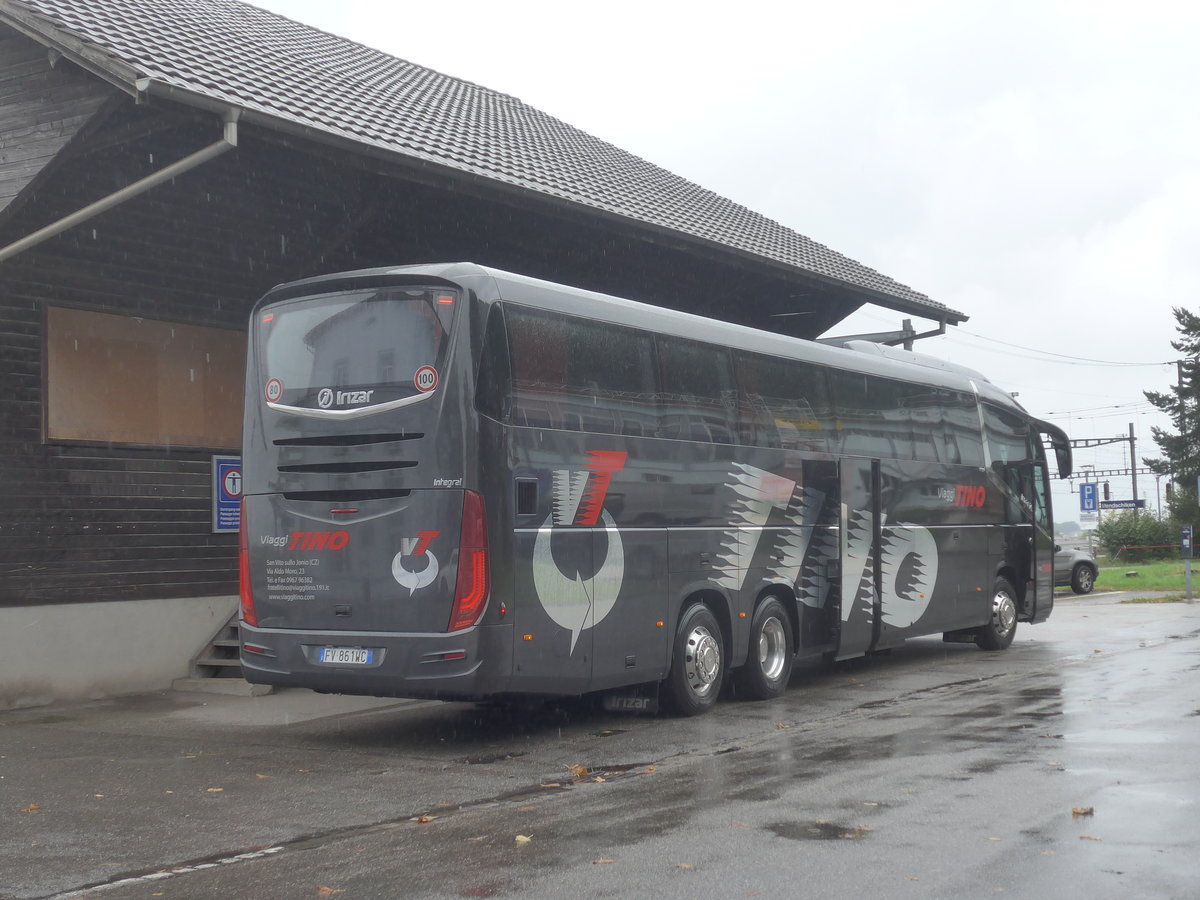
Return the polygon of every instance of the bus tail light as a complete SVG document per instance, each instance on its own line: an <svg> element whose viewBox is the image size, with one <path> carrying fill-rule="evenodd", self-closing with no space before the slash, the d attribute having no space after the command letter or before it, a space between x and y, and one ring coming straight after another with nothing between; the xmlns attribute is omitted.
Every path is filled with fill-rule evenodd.
<svg viewBox="0 0 1200 900"><path fill-rule="evenodd" d="M484 504L482 496L474 491L466 490L464 494L457 580L455 599L447 630L451 632L471 627L476 624L482 614L489 591L488 550Z"/></svg>
<svg viewBox="0 0 1200 900"><path fill-rule="evenodd" d="M239 578L241 619L248 625L257 626L258 622L253 600L249 564L249 546L246 523L245 506L245 498L243 498L240 507L239 536Z"/></svg>

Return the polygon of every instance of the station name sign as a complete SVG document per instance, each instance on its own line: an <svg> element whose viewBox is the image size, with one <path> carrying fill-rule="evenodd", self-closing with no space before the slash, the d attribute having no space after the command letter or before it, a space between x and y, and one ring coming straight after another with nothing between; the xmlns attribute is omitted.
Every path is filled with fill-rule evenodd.
<svg viewBox="0 0 1200 900"><path fill-rule="evenodd" d="M1144 509L1146 504L1145 499L1131 500L1116 500L1100 501L1098 506L1102 509Z"/></svg>

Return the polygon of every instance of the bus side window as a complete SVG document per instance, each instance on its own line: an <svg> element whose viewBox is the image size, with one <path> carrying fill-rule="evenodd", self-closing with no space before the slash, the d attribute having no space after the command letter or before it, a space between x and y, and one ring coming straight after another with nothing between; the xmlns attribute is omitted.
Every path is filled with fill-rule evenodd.
<svg viewBox="0 0 1200 900"><path fill-rule="evenodd" d="M842 431L841 452L846 454L901 459L913 459L912 423L909 411L906 407L910 386L880 377L835 369L831 374L835 406Z"/></svg>
<svg viewBox="0 0 1200 900"><path fill-rule="evenodd" d="M505 313L512 371L513 410L510 420L517 425L610 434L653 434L658 427L653 360L653 339L643 331L582 318L547 314L512 306Z"/></svg>
<svg viewBox="0 0 1200 900"><path fill-rule="evenodd" d="M566 348L564 322L510 306L505 312L511 372L512 404L510 420L513 424L545 428L562 428L564 423L564 399L566 372Z"/></svg>
<svg viewBox="0 0 1200 900"><path fill-rule="evenodd" d="M661 369L660 411L662 416L662 437L675 439L728 444L734 443L734 411L736 404L729 354L725 349L698 342L660 336L657 342Z"/></svg>
<svg viewBox="0 0 1200 900"><path fill-rule="evenodd" d="M903 385L909 390L903 399L904 407L907 413L911 433L913 458L917 460L951 462L957 461L949 458L948 449L942 439L943 430L941 398L937 389L925 386Z"/></svg>
<svg viewBox="0 0 1200 900"><path fill-rule="evenodd" d="M800 362L772 357L741 353L735 358L739 403L739 430L742 442L763 447L823 451L827 450L826 435L830 422L830 409L824 374L819 368Z"/></svg>
<svg viewBox="0 0 1200 900"><path fill-rule="evenodd" d="M653 340L649 334L633 328L578 318L567 318L568 363L567 398L571 412L578 416L580 429L587 432L613 434L638 434L657 429L658 413L655 401Z"/></svg>
<svg viewBox="0 0 1200 900"><path fill-rule="evenodd" d="M985 403L983 409L988 447L993 462L1012 463L1031 459L1031 438L1028 422L1016 414Z"/></svg>
<svg viewBox="0 0 1200 900"><path fill-rule="evenodd" d="M505 332L503 306L497 303L492 305L489 311L485 328L485 336L475 394L476 406L480 413L498 421L507 422L511 420L513 394L512 390L507 337Z"/></svg>
<svg viewBox="0 0 1200 900"><path fill-rule="evenodd" d="M938 395L941 412L941 439L942 443L941 460L946 463L979 466L983 466L982 443L973 395L946 389L938 389Z"/></svg>

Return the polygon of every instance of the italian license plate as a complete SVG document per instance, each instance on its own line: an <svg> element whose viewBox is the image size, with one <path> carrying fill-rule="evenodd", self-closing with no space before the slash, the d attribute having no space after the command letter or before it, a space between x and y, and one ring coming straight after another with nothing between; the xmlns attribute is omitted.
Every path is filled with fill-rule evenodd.
<svg viewBox="0 0 1200 900"><path fill-rule="evenodd" d="M348 665L370 665L373 661L373 650L369 649L341 647L322 647L320 657L320 662Z"/></svg>

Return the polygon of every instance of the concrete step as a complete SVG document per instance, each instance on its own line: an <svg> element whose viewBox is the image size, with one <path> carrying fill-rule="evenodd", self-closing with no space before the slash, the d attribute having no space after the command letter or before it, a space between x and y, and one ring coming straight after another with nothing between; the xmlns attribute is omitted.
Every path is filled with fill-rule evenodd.
<svg viewBox="0 0 1200 900"><path fill-rule="evenodd" d="M264 696L273 692L273 686L267 685L251 684L240 678L193 678L189 677L176 679L172 684L172 689L178 691L208 693L252 697Z"/></svg>
<svg viewBox="0 0 1200 900"><path fill-rule="evenodd" d="M201 666L240 668L240 659L237 657L216 657L208 656L196 659L196 665Z"/></svg>

